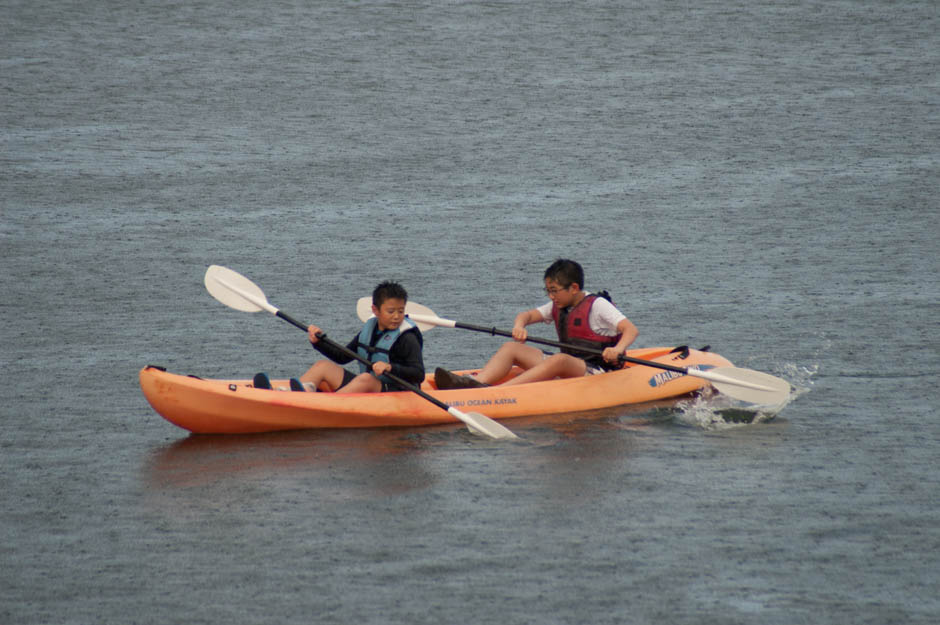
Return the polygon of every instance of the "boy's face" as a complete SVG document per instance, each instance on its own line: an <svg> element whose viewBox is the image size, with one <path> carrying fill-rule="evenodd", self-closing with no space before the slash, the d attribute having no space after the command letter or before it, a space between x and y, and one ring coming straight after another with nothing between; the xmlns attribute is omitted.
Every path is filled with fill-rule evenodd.
<svg viewBox="0 0 940 625"><path fill-rule="evenodd" d="M406 301L398 298L388 298L378 307L373 304L372 311L378 321L378 326L380 330L393 330L398 328L404 321Z"/></svg>
<svg viewBox="0 0 940 625"><path fill-rule="evenodd" d="M564 308L572 305L577 296L580 291L580 286L574 283L566 287L562 287L558 282L551 278L545 278L545 291L555 305L561 308Z"/></svg>

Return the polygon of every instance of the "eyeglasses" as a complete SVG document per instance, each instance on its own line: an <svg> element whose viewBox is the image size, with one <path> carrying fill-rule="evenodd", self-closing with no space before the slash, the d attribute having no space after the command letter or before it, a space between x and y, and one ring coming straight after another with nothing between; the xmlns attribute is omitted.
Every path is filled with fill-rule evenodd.
<svg viewBox="0 0 940 625"><path fill-rule="evenodd" d="M562 291L570 289L570 284L568 287L556 288L544 288L545 293L550 296L556 295L558 293Z"/></svg>

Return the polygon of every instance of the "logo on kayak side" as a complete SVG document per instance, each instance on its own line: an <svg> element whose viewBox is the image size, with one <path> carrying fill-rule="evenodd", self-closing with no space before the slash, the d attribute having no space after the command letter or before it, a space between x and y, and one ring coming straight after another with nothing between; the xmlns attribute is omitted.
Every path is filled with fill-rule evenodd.
<svg viewBox="0 0 940 625"><path fill-rule="evenodd" d="M674 379L685 376L685 374L683 373L671 371L663 371L651 377L648 382L651 387L656 387L661 386ZM702 371L706 371L716 367L713 365L693 365L686 368Z"/></svg>
<svg viewBox="0 0 940 625"><path fill-rule="evenodd" d="M516 397L503 397L501 398L473 399L465 401L459 401L449 402L450 405L454 407L465 406L480 406L495 405L516 404L517 400Z"/></svg>

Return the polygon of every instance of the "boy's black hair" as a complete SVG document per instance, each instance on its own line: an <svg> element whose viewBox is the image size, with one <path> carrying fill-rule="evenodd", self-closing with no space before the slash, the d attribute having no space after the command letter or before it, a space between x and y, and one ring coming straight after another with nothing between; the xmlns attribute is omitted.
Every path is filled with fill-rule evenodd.
<svg viewBox="0 0 940 625"><path fill-rule="evenodd" d="M577 283L582 290L584 287L584 271L580 264L572 260L566 259L557 259L546 269L543 279L551 279L558 283L561 287L566 288L570 287L572 283Z"/></svg>
<svg viewBox="0 0 940 625"><path fill-rule="evenodd" d="M384 302L389 299L401 299L407 303L408 297L406 290L399 283L388 281L384 281L375 288L372 294L372 302L374 306L381 307Z"/></svg>

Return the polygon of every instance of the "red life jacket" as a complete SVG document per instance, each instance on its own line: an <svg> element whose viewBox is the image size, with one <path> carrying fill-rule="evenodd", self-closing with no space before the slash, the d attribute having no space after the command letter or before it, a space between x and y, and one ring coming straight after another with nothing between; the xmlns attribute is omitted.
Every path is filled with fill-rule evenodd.
<svg viewBox="0 0 940 625"><path fill-rule="evenodd" d="M589 322L590 313L595 301L599 296L594 293L586 296L579 304L570 309L561 309L557 306L553 307L552 314L560 342L600 350L614 346L619 342L621 335L611 336L606 336L595 333L591 328ZM584 359L590 366L601 367L609 369L620 367L608 363L599 355L593 355L562 347L562 352Z"/></svg>

